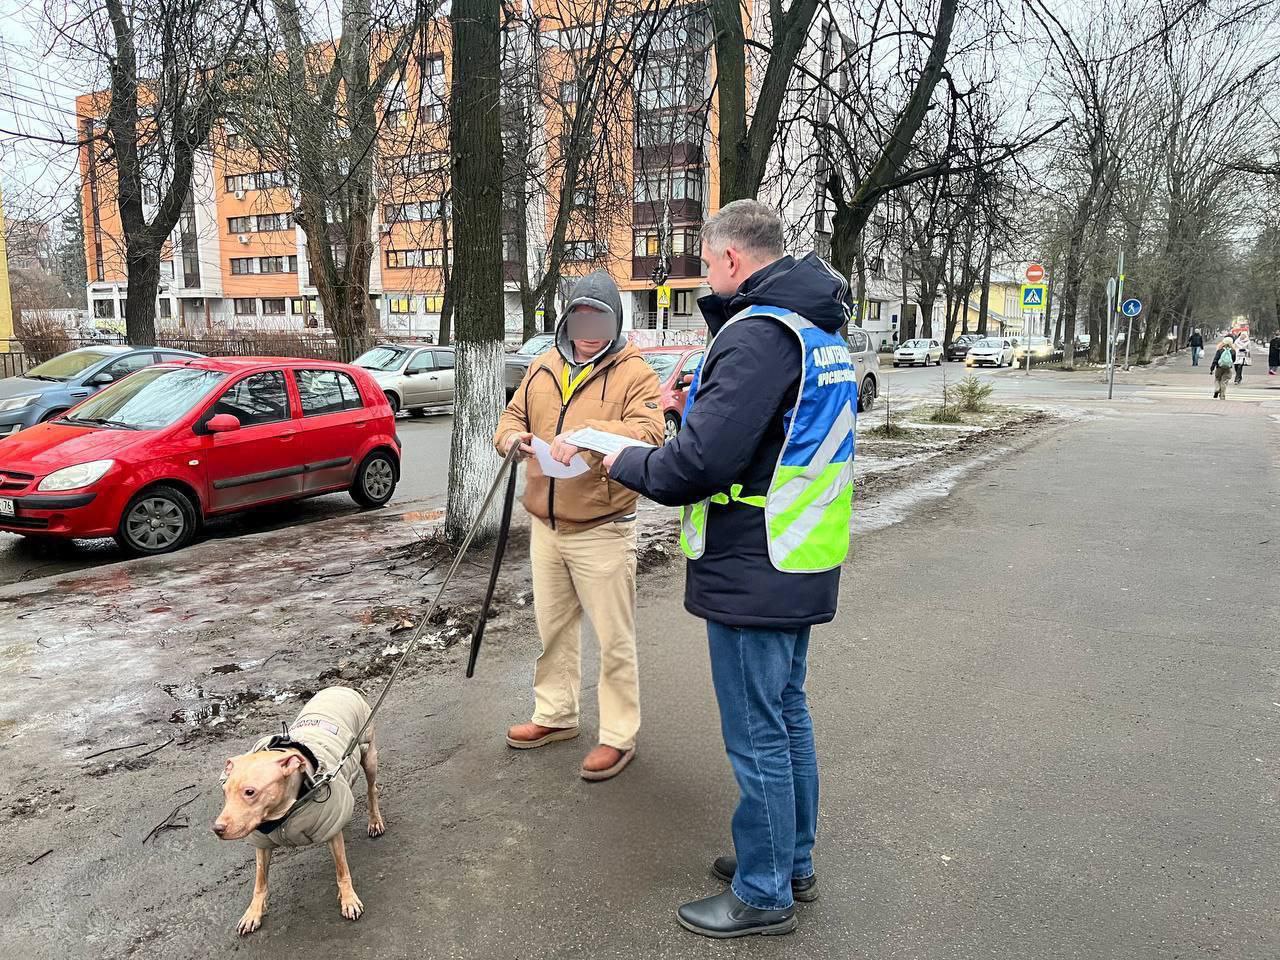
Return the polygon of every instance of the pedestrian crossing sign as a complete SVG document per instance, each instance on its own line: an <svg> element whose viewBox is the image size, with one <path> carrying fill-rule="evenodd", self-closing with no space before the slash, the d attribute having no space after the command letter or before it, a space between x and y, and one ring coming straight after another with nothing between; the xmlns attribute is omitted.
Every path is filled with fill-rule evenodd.
<svg viewBox="0 0 1280 960"><path fill-rule="evenodd" d="M1040 312L1045 311L1047 284L1022 284L1021 289L1021 307L1022 311Z"/></svg>

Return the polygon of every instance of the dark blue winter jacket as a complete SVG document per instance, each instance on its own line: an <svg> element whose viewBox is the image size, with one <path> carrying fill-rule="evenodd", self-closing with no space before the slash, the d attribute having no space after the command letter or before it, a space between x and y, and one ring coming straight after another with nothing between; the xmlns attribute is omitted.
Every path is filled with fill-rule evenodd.
<svg viewBox="0 0 1280 960"><path fill-rule="evenodd" d="M762 318L733 324L720 333L728 319L752 304L787 308L829 332L838 331L846 319L848 288L815 254L801 260L785 257L751 275L733 297L706 296L698 302L715 342L704 362L695 402L675 440L658 449L625 449L612 466L611 478L657 502L674 506L691 504L742 483L745 496L766 494L785 438L784 418L795 406L801 369L800 347L794 333L780 323ZM773 567L768 554L763 508L734 502L713 505L708 512L705 553L688 564L684 605L693 615L735 626L793 628L833 620L836 610L840 569L817 574L782 573Z"/></svg>

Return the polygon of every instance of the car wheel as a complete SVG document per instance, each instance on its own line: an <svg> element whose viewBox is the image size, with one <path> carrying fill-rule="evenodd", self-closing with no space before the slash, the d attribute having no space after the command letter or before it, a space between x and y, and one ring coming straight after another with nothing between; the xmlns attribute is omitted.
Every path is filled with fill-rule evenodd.
<svg viewBox="0 0 1280 960"><path fill-rule="evenodd" d="M400 409L400 402L398 398L394 393L386 392L385 395L388 402L391 408L393 417L399 413Z"/></svg>
<svg viewBox="0 0 1280 960"><path fill-rule="evenodd" d="M421 407L417 407L415 408L410 408L408 411L411 417L418 418L426 417L426 409Z"/></svg>
<svg viewBox="0 0 1280 960"><path fill-rule="evenodd" d="M894 368L896 368L900 366L899 362L895 361L892 364Z"/></svg>
<svg viewBox="0 0 1280 960"><path fill-rule="evenodd" d="M39 421L41 423L48 422L66 413L66 409L56 409L48 412L41 417Z"/></svg>
<svg viewBox="0 0 1280 960"><path fill-rule="evenodd" d="M122 548L135 555L157 555L177 550L187 545L194 538L198 525L197 511L189 496L178 488L167 485L159 485L144 490L131 499L123 512L115 539Z"/></svg>
<svg viewBox="0 0 1280 960"><path fill-rule="evenodd" d="M350 494L361 507L376 508L386 505L394 493L397 481L397 466L391 455L385 451L375 451L366 457L357 470Z"/></svg>
<svg viewBox="0 0 1280 960"><path fill-rule="evenodd" d="M873 407L876 399L877 393L875 384L871 378L867 377L863 381L859 396L858 406L859 412L865 413L870 411Z"/></svg>
<svg viewBox="0 0 1280 960"><path fill-rule="evenodd" d="M672 412L666 412L664 419L664 442L669 442L675 439L680 429L681 423L680 416Z"/></svg>

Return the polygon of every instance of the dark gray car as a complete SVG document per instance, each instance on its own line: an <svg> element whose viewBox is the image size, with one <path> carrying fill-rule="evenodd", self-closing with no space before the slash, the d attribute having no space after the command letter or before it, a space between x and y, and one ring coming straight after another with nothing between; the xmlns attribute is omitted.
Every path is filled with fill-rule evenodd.
<svg viewBox="0 0 1280 960"><path fill-rule="evenodd" d="M555 335L551 333L541 333L531 337L516 353L505 355L505 363L504 380L507 398L510 399L523 380L533 359L552 348L555 342Z"/></svg>
<svg viewBox="0 0 1280 960"><path fill-rule="evenodd" d="M28 370L24 375L0 380L0 438L47 420L74 406L103 387L121 379L134 371L158 362L195 358L201 355L185 351L151 347L139 348L103 344L74 350L55 357Z"/></svg>

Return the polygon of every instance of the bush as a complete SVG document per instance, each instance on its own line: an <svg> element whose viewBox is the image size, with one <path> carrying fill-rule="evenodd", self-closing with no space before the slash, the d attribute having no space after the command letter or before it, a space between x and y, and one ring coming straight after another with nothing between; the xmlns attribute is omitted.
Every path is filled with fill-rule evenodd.
<svg viewBox="0 0 1280 960"><path fill-rule="evenodd" d="M987 409L987 401L994 389L994 385L982 382L977 376L970 374L962 379L953 389L959 410L967 412L982 412Z"/></svg>
<svg viewBox="0 0 1280 960"><path fill-rule="evenodd" d="M868 435L876 438L897 439L914 435L915 431L902 425L896 417L887 417L885 422L867 430Z"/></svg>
<svg viewBox="0 0 1280 960"><path fill-rule="evenodd" d="M953 424L962 422L962 418L958 407L945 402L934 410L930 418L932 422Z"/></svg>
<svg viewBox="0 0 1280 960"><path fill-rule="evenodd" d="M66 352L72 348L70 337L66 328L62 321L37 309L21 309L15 319L15 339L21 342L23 351L34 365Z"/></svg>

